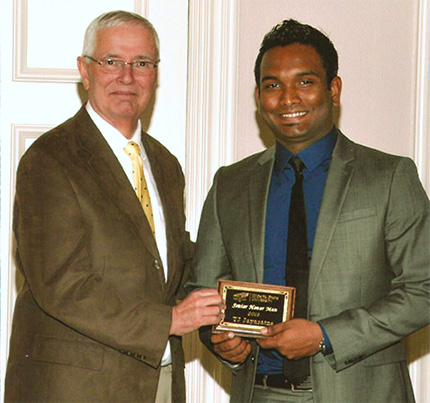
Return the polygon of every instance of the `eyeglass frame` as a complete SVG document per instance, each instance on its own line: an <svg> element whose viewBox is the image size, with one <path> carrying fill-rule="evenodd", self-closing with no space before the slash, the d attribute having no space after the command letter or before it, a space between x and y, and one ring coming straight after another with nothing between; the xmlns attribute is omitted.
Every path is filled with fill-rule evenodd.
<svg viewBox="0 0 430 403"><path fill-rule="evenodd" d="M88 55L83 55L84 58L87 58L102 67L104 66L106 62L111 61L116 61L121 62L120 68L119 68L118 72L123 70L126 65L130 65L132 71L137 74L139 75L143 75L151 73L151 72L156 70L160 61L160 59L159 59L155 61L149 61L141 59L137 59L130 62L127 62L121 59L115 58L107 58L100 60ZM153 66L153 68L146 73L140 73L133 67L136 62L144 62L149 64ZM110 72L107 68L106 72ZM115 71L111 71L111 73L117 72Z"/></svg>

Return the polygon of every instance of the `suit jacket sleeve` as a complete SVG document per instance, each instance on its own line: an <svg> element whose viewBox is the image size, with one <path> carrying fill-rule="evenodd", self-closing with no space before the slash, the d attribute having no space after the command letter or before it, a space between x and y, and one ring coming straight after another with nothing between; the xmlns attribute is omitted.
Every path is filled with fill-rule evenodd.
<svg viewBox="0 0 430 403"><path fill-rule="evenodd" d="M192 263L192 269L188 280L186 286L188 292L201 288L211 288L216 289L218 279L232 280L229 262L223 239L217 212L217 180L222 168L216 174L211 188L205 201L201 217L198 234L195 253Z"/></svg>
<svg viewBox="0 0 430 403"><path fill-rule="evenodd" d="M218 179L222 176L224 169L220 168L214 177L213 184L208 194L203 207L194 257L192 261L192 267L189 278L186 284L186 291L189 293L197 289L206 288L212 288L216 289L218 279L233 280L233 270L231 266L228 253L224 243L223 234L219 220L218 211ZM239 365L230 363L222 359L214 352L213 345L210 340L212 332L212 325L200 328L199 333L200 339L205 346L217 357L222 364L235 373L243 369L244 364ZM253 350L251 356L255 356L258 347L255 341L251 341ZM236 256L235 258L243 261L240 256ZM240 242L239 237L234 237ZM247 249L243 247L242 250Z"/></svg>
<svg viewBox="0 0 430 403"><path fill-rule="evenodd" d="M211 288L216 289L218 279L232 279L226 251L223 243L221 230L217 215L217 206L216 202L217 198L217 178L222 168L217 173L214 178L213 184L208 194L204 204L200 222L195 252L189 277L185 287L187 293L204 288ZM201 327L199 332L201 340L206 347L215 354L210 339L212 326Z"/></svg>
<svg viewBox="0 0 430 403"><path fill-rule="evenodd" d="M428 199L419 181L413 161L402 157L393 171L387 206L384 212L385 225L382 231L384 246L381 259L386 259L386 263L374 268L374 277L361 280L363 285L385 276L392 279L386 283L390 286L383 296L373 301L369 305L346 310L337 315L321 320L333 345L334 355L327 358L334 369L340 370L353 364L368 356L389 346L429 323L430 297L429 299L430 285L429 219L429 204ZM369 264L364 257L362 264Z"/></svg>

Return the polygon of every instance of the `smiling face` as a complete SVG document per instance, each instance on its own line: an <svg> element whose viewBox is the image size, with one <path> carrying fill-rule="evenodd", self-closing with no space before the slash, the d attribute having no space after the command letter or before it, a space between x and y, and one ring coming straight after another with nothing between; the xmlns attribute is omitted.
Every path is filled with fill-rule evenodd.
<svg viewBox="0 0 430 403"><path fill-rule="evenodd" d="M261 71L259 88L256 88L256 98L260 114L271 129L277 141L293 153L298 153L329 133L333 125L332 108L340 104L341 82L340 77L334 77L328 89L326 75L320 56L311 45L292 44L284 47L279 46L269 50L264 54L261 64Z"/></svg>
<svg viewBox="0 0 430 403"><path fill-rule="evenodd" d="M155 89L157 78L157 69L147 75L139 75L134 73L129 65L118 72L113 73L104 71L97 63L93 62L88 63L84 58L78 57L78 65L84 87L88 91L89 101L96 112L104 119L119 130L128 138L129 130L134 131L138 119L148 105ZM105 29L100 29L97 34L95 50L92 56L96 59L115 58L130 62L136 59L145 59L152 62L158 60L158 53L156 44L150 30L142 25L135 24L127 26L121 26Z"/></svg>

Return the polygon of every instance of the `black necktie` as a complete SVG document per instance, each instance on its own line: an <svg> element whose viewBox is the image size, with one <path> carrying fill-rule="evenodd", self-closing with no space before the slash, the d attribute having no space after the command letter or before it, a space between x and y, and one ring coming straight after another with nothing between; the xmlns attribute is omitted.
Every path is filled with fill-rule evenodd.
<svg viewBox="0 0 430 403"><path fill-rule="evenodd" d="M309 270L308 251L307 228L306 212L303 185L303 172L304 164L299 157L292 157L289 162L295 171L295 183L292 189L289 213L289 219L287 243L286 276L286 285L296 287L295 318L307 318L307 308L308 286ZM284 374L291 383L298 385L306 379L310 374L310 361L308 357L297 360L292 360L284 359Z"/></svg>

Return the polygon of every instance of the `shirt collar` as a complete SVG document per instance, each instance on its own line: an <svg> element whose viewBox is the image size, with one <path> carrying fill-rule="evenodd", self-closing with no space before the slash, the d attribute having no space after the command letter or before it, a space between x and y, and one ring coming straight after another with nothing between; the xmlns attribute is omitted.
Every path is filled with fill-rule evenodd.
<svg viewBox="0 0 430 403"><path fill-rule="evenodd" d="M312 171L322 164L325 160L330 159L337 139L337 131L336 126L333 126L332 130L325 136L296 155L292 153L278 142L276 142L275 165L275 170L280 171L284 169L288 163L289 159L293 156L299 156L309 171Z"/></svg>

